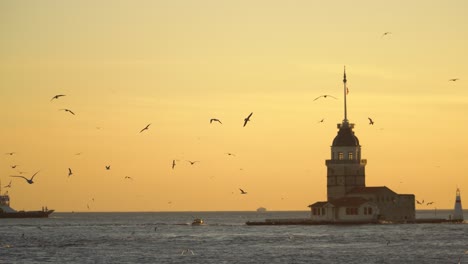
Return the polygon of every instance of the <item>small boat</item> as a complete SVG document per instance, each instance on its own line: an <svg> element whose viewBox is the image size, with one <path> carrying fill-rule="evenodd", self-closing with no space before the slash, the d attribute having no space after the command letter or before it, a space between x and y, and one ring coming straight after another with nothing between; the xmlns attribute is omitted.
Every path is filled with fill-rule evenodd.
<svg viewBox="0 0 468 264"><path fill-rule="evenodd" d="M42 210L32 211L17 211L10 207L10 198L8 194L8 192L7 192L3 194L0 194L0 218L47 218L50 214L54 212L54 210L48 210L47 207L43 207Z"/></svg>
<svg viewBox="0 0 468 264"><path fill-rule="evenodd" d="M204 223L204 221L202 219L198 218L197 218L193 220L192 225L192 226L196 225L194 226L199 225L203 225Z"/></svg>

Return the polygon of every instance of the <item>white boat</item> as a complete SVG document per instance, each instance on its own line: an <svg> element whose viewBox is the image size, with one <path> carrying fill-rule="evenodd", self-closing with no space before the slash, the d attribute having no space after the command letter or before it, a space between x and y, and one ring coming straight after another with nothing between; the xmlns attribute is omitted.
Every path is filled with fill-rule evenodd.
<svg viewBox="0 0 468 264"><path fill-rule="evenodd" d="M193 220L192 225L203 225L204 223L204 221L202 219L198 218L197 218Z"/></svg>

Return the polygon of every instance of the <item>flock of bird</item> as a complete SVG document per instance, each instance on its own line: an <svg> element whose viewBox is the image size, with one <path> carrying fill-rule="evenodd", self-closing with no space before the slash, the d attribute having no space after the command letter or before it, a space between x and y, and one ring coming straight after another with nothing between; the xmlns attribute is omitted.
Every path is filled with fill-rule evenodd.
<svg viewBox="0 0 468 264"><path fill-rule="evenodd" d="M428 202L425 204L424 200L420 201L416 200L417 204L422 205L426 205L426 206L434 204L436 202Z"/></svg>
<svg viewBox="0 0 468 264"><path fill-rule="evenodd" d="M40 171L36 171L29 179L24 176L20 175L10 175L10 177L18 178L22 178L29 184L33 184L34 182L33 180ZM252 111L245 119L244 117L243 127L245 127L250 120L253 113ZM51 102L67 95L64 94L58 94L51 98ZM64 111L69 113L75 116L75 112L67 108L63 108L58 111ZM149 123L143 128L138 132L141 133L145 131L149 130L151 123ZM217 123L222 124L221 120L215 118L210 119L210 124L214 122L219 122ZM185 160L191 165L193 165L201 161L196 160L194 161L189 160ZM68 177L72 176L73 172L71 168L68 168ZM172 162L172 169L174 169L176 165L176 161L179 161L174 159ZM7 152L6 155L13 156L17 152ZM110 170L112 165L105 165L105 170ZM5 184L4 188L11 188L11 181L6 186ZM124 179L133 180L130 176L125 176ZM227 155L231 156L235 156L235 154L227 152ZM246 194L248 193L239 188L242 194ZM18 165L11 165L10 167L14 169ZM79 155L82 153L78 153L75 155ZM21 175L24 172L20 172ZM89 210L89 205L87 205L87 206Z"/></svg>

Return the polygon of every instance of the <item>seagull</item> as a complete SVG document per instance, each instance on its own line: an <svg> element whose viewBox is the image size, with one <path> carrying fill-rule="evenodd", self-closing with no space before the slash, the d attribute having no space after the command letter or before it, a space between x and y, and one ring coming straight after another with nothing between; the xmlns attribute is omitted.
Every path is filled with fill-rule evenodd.
<svg viewBox="0 0 468 264"><path fill-rule="evenodd" d="M58 110L62 110L70 113L74 115L76 114L72 111L68 109L60 109Z"/></svg>
<svg viewBox="0 0 468 264"><path fill-rule="evenodd" d="M385 37L384 36L392 34L391 32L384 32L381 37Z"/></svg>
<svg viewBox="0 0 468 264"><path fill-rule="evenodd" d="M53 96L51 100L49 101L53 101L55 99L59 99L57 98L65 96L67 95L60 94L58 95Z"/></svg>
<svg viewBox="0 0 468 264"><path fill-rule="evenodd" d="M129 176L125 176L124 180L125 179L133 180L134 179Z"/></svg>
<svg viewBox="0 0 468 264"><path fill-rule="evenodd" d="M12 181L10 181L8 185L4 186L4 188L11 188L11 185Z"/></svg>
<svg viewBox="0 0 468 264"><path fill-rule="evenodd" d="M10 153L5 153L5 155L14 155L16 153L14 152L8 152Z"/></svg>
<svg viewBox="0 0 468 264"><path fill-rule="evenodd" d="M215 122L219 122L221 125L222 123L219 119L213 118L211 119L210 120L210 124L214 121Z"/></svg>
<svg viewBox="0 0 468 264"><path fill-rule="evenodd" d="M374 123L374 121L369 117L368 116L369 121L369 125L373 125Z"/></svg>
<svg viewBox="0 0 468 264"><path fill-rule="evenodd" d="M416 199L417 204L423 204L417 200Z"/></svg>
<svg viewBox="0 0 468 264"><path fill-rule="evenodd" d="M248 115L249 116L245 118L244 121L244 126L243 124L244 128L249 120L250 122L250 117L252 116L253 112L252 112Z"/></svg>
<svg viewBox="0 0 468 264"><path fill-rule="evenodd" d="M241 194L247 194L247 192L246 192L242 189L239 188L239 189L241 192Z"/></svg>
<svg viewBox="0 0 468 264"><path fill-rule="evenodd" d="M106 170L110 170L111 165L110 167L110 165L107 165L105 166Z"/></svg>
<svg viewBox="0 0 468 264"><path fill-rule="evenodd" d="M68 176L69 177L73 174L71 168L68 168L69 171Z"/></svg>
<svg viewBox="0 0 468 264"><path fill-rule="evenodd" d="M173 170L176 165L176 160L173 160L172 164L172 168Z"/></svg>
<svg viewBox="0 0 468 264"><path fill-rule="evenodd" d="M435 202L429 202L425 205L430 205L434 203Z"/></svg>
<svg viewBox="0 0 468 264"><path fill-rule="evenodd" d="M314 101L322 97L325 98L330 97L336 99L338 99L336 97L329 95L322 95L318 97L313 100Z"/></svg>
<svg viewBox="0 0 468 264"><path fill-rule="evenodd" d="M448 80L454 82L459 80L459 78L453 78Z"/></svg>
<svg viewBox="0 0 468 264"><path fill-rule="evenodd" d="M188 249L184 249L181 254L181 255L185 255L186 252L187 254L190 253L193 255L194 255L194 252L192 250Z"/></svg>
<svg viewBox="0 0 468 264"><path fill-rule="evenodd" d="M10 167L14 169L15 168L19 165L11 165Z"/></svg>
<svg viewBox="0 0 468 264"><path fill-rule="evenodd" d="M200 161L195 161L185 160L188 162L192 165L193 165L197 162L198 162Z"/></svg>
<svg viewBox="0 0 468 264"><path fill-rule="evenodd" d="M26 177L22 176L9 176L12 177L17 177L25 179L29 184L33 184L33 182L34 184L33 179L35 176L39 171L38 171L30 178L32 179L27 179Z"/></svg>
<svg viewBox="0 0 468 264"><path fill-rule="evenodd" d="M148 130L150 125L152 125L150 124L152 123L148 124L145 128L141 129L140 133L144 131L144 130Z"/></svg>
<svg viewBox="0 0 468 264"><path fill-rule="evenodd" d="M231 153L227 152L229 153L224 153L230 156L237 156L235 154Z"/></svg>
<svg viewBox="0 0 468 264"><path fill-rule="evenodd" d="M318 123L323 123L324 121L324 119L320 119L322 120L318 121Z"/></svg>

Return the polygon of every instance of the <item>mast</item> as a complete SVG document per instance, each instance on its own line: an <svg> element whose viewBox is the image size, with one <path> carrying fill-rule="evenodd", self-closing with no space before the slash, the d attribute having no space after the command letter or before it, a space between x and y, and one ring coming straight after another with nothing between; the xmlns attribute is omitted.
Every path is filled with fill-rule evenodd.
<svg viewBox="0 0 468 264"><path fill-rule="evenodd" d="M344 91L344 118L343 123L346 124L348 123L347 114L347 97L346 99L347 93L347 87L346 85L347 81L346 77L345 66L344 67L344 75L343 79Z"/></svg>

